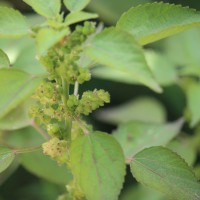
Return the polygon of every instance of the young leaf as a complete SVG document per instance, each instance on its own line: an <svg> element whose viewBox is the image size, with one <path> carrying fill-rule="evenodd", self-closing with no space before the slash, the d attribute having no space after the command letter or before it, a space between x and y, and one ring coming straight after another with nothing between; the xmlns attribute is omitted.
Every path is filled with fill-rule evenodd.
<svg viewBox="0 0 200 200"><path fill-rule="evenodd" d="M0 147L0 173L4 171L8 166L9 168L9 166L12 162L13 161L15 156L13 151L10 149L4 147Z"/></svg>
<svg viewBox="0 0 200 200"><path fill-rule="evenodd" d="M116 69L129 74L133 77L133 79L141 83L158 92L162 91L160 87L155 80L146 62L142 49L135 40L133 36L128 33L115 28L108 28L103 31L99 34L92 40L90 45L86 51L89 56L95 61L106 66Z"/></svg>
<svg viewBox="0 0 200 200"><path fill-rule="evenodd" d="M84 9L90 1L91 0L64 0L64 3L67 8L72 12L80 11Z"/></svg>
<svg viewBox="0 0 200 200"><path fill-rule="evenodd" d="M120 123L125 123L131 121L138 121L152 123L164 123L166 120L166 115L167 117L166 111L163 105L157 100L151 97L142 97L135 99L113 108L103 109L97 112L97 118L105 122L110 123L116 125ZM151 115L147 115L147 113L151 113Z"/></svg>
<svg viewBox="0 0 200 200"><path fill-rule="evenodd" d="M200 25L200 13L193 9L189 9L188 7L184 7L177 5L160 2L161 3L156 3L140 5L132 8L128 11L122 15L117 24L117 27L127 31L135 36L136 40L138 40L140 44L144 45L158 40L169 36L185 30Z"/></svg>
<svg viewBox="0 0 200 200"><path fill-rule="evenodd" d="M90 19L93 19L98 17L98 15L93 13L90 13L82 11L77 11L79 12L75 12L68 14L66 18L65 19L65 25L68 26L75 23Z"/></svg>
<svg viewBox="0 0 200 200"><path fill-rule="evenodd" d="M22 36L28 34L28 30L29 28L24 16L19 12L11 8L5 7L0 7L0 38L12 38Z"/></svg>
<svg viewBox="0 0 200 200"><path fill-rule="evenodd" d="M39 84L42 78L38 77L32 76L22 71L14 69L0 69L0 97L1 95L0 102L0 118L4 116L17 106L19 104L30 95L33 91Z"/></svg>
<svg viewBox="0 0 200 200"><path fill-rule="evenodd" d="M101 132L95 132L91 134L77 138L72 144L71 151L71 163L72 173L74 174L75 178L85 194L88 200L101 200L103 199L116 200L121 190L125 173L125 162L123 153L121 148L112 136Z"/></svg>
<svg viewBox="0 0 200 200"><path fill-rule="evenodd" d="M10 64L10 62L8 56L7 57L6 53L4 53L0 48L0 68L9 68Z"/></svg>
<svg viewBox="0 0 200 200"><path fill-rule="evenodd" d="M40 55L45 54L47 50L58 42L66 35L69 33L69 30L65 30L59 31L48 28L44 28L46 29L41 29L37 35L36 39L37 45L38 54Z"/></svg>
<svg viewBox="0 0 200 200"><path fill-rule="evenodd" d="M47 0L49 1L45 0L22 0L29 5L39 14L45 17L50 18L54 17L59 14L61 7L61 0Z"/></svg>
<svg viewBox="0 0 200 200"><path fill-rule="evenodd" d="M182 120L175 121L177 122L166 124L156 124L137 122L131 122L121 125L117 130L113 132L113 135L120 144L124 151L125 157L127 158L131 158L136 154L142 150L149 147L154 146L165 145L176 136L177 136L183 123L182 124Z"/></svg>
<svg viewBox="0 0 200 200"><path fill-rule="evenodd" d="M71 174L66 167L67 166L58 166L58 164L49 157L44 155L42 151L36 151L34 152L23 154L20 155L20 159L22 164L25 169L39 177L43 178L54 183L65 185L63 184L68 184L71 179L72 179L72 175Z"/></svg>
<svg viewBox="0 0 200 200"><path fill-rule="evenodd" d="M200 200L200 185L197 181L197 179L194 175L193 171L191 169L182 158L173 152L166 148L162 147L151 147L140 152L135 156L131 164L131 170L133 175L138 181L147 186L151 187L160 191L168 195L170 199L193 200Z"/></svg>
<svg viewBox="0 0 200 200"><path fill-rule="evenodd" d="M200 108L199 104L200 100L200 84L198 83L191 83L188 87L186 92L187 98L187 106L189 111L191 115L191 120L190 124L192 128L193 127L200 121Z"/></svg>

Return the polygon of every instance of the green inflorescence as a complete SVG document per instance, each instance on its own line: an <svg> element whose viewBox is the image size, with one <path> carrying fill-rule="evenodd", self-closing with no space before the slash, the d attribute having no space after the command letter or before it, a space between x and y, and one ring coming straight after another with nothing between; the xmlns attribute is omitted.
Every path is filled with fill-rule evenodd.
<svg viewBox="0 0 200 200"><path fill-rule="evenodd" d="M72 33L66 36L58 43L48 50L47 54L41 57L40 56L40 61L45 67L48 73L48 77L43 81L33 96L37 103L30 108L30 114L35 120L35 122L42 126L47 132L51 139L42 145L44 154L48 155L60 164L66 163L70 168L70 161L68 153L70 148L70 142L81 135L86 134L92 130L92 127L81 119L82 115L87 115L106 103L110 103L110 98L109 93L101 89L100 90L94 89L94 91L87 91L80 95L78 93L78 85L90 80L91 78L91 74L88 68L83 68L80 64L79 60L84 47L83 45L91 34L95 34L95 23L85 22L83 26L78 25ZM74 86L76 90L73 95L69 93L70 85Z"/></svg>

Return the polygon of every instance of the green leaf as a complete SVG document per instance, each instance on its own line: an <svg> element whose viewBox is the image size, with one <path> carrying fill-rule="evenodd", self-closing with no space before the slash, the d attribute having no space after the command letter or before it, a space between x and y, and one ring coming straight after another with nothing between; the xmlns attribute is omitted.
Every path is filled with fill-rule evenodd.
<svg viewBox="0 0 200 200"><path fill-rule="evenodd" d="M10 149L3 147L0 146L0 173L4 171L6 169L7 169L14 159L15 156L13 151Z"/></svg>
<svg viewBox="0 0 200 200"><path fill-rule="evenodd" d="M127 11L130 7L145 3L151 2L154 0L125 0L122 4L122 0L93 0L88 6L89 9L94 12L99 14L100 17L105 24L115 24L120 17L123 13L123 12Z"/></svg>
<svg viewBox="0 0 200 200"><path fill-rule="evenodd" d="M97 18L98 16L97 14L85 12L83 11L77 11L79 12L75 12L68 14L66 18L65 19L65 25L68 26L72 24L76 24L75 23L91 19Z"/></svg>
<svg viewBox="0 0 200 200"><path fill-rule="evenodd" d="M199 104L200 100L200 84L198 83L191 83L186 87L188 87L186 91L187 101L187 109L189 110L191 117L190 126L193 127L200 121L200 108Z"/></svg>
<svg viewBox="0 0 200 200"><path fill-rule="evenodd" d="M20 155L20 159L23 166L26 169L30 172L41 178L43 178L51 182L58 184L66 185L67 184L71 181L72 177L71 173L69 171L66 166L60 166L54 161L49 157L44 155L42 151L36 151L34 152L23 154Z"/></svg>
<svg viewBox="0 0 200 200"><path fill-rule="evenodd" d="M57 16L59 14L61 7L61 1L59 0L47 0L49 1L45 0L22 0L29 5L39 14L48 18L51 18Z"/></svg>
<svg viewBox="0 0 200 200"><path fill-rule="evenodd" d="M125 123L131 121L137 120L137 121L153 123L162 123L166 121L166 117L167 117L166 111L164 107L159 101L154 98L150 97L140 97L138 98L130 101L116 107L104 109L100 110L97 114L97 118L105 122L111 123L116 125L120 123ZM151 112L151 115L146 114Z"/></svg>
<svg viewBox="0 0 200 200"><path fill-rule="evenodd" d="M71 12L80 11L84 9L90 1L91 0L64 0L64 3L65 5Z"/></svg>
<svg viewBox="0 0 200 200"><path fill-rule="evenodd" d="M95 37L91 42L90 46L86 50L88 55L95 61L100 64L119 70L132 76L134 80L135 80L160 93L162 90L155 80L146 62L142 48L140 46L130 34L115 28L108 28L103 31L99 34L95 36Z"/></svg>
<svg viewBox="0 0 200 200"><path fill-rule="evenodd" d="M195 147L194 148L191 144L191 138L184 136L183 138L179 138L175 140L173 140L167 145L167 149L168 148L173 151L179 155L187 162L189 166L193 166L193 165L195 162L197 157L197 153Z"/></svg>
<svg viewBox="0 0 200 200"><path fill-rule="evenodd" d="M117 27L127 31L132 34L133 34L140 44L144 45L158 40L169 36L185 30L200 25L200 13L193 9L189 9L188 7L184 7L177 5L160 2L158 3L146 4L131 8L131 9L122 15L117 24Z"/></svg>
<svg viewBox="0 0 200 200"><path fill-rule="evenodd" d="M116 200L121 190L125 173L125 162L123 153L121 148L112 136L101 132L95 132L89 135L79 137L72 143L71 152L71 161L72 173L74 174L75 178L85 194L88 200L101 200L103 199Z"/></svg>
<svg viewBox="0 0 200 200"><path fill-rule="evenodd" d="M42 78L33 76L26 73L22 71L14 69L0 69L0 97L1 95L0 102L0 119L4 116L17 106L25 99L32 94L33 90L38 86L41 81Z"/></svg>
<svg viewBox="0 0 200 200"><path fill-rule="evenodd" d="M33 74L43 74L45 73L45 69L44 66L42 66L36 58L36 49L34 41L31 41L30 44L28 44L19 52L17 57L14 63L13 62L13 67L19 69L20 69L28 73Z"/></svg>
<svg viewBox="0 0 200 200"><path fill-rule="evenodd" d="M34 102L29 100L21 104L14 109L12 110L6 115L2 118L0 120L0 130L14 130L22 128L27 126L31 124L32 121L29 116L29 109L31 105Z"/></svg>
<svg viewBox="0 0 200 200"><path fill-rule="evenodd" d="M155 78L159 84L163 86L167 86L174 83L177 79L177 75L176 71L175 66L172 62L161 54L153 51L145 51L145 57L148 64ZM128 73L124 73L123 71L111 68L108 68L104 66L98 66L92 70L92 75L99 78L115 81L130 84L140 84L137 80L133 79L132 75Z"/></svg>
<svg viewBox="0 0 200 200"><path fill-rule="evenodd" d="M0 38L12 38L22 36L28 34L29 27L28 26L24 16L19 12L11 8L5 7L0 7Z"/></svg>
<svg viewBox="0 0 200 200"><path fill-rule="evenodd" d="M166 198L164 194L159 192L155 190L152 190L151 188L140 185L132 185L134 186L129 186L127 190L126 188L125 190L122 194L119 200L134 200L132 199L141 200L170 200Z"/></svg>
<svg viewBox="0 0 200 200"><path fill-rule="evenodd" d="M149 66L158 83L163 86L167 86L175 83L178 78L178 77L175 66L172 62L163 55L157 52L151 51L146 51L145 54L146 59Z"/></svg>
<svg viewBox="0 0 200 200"><path fill-rule="evenodd" d="M10 62L8 56L7 57L6 53L4 53L0 48L0 68L9 68L10 64Z"/></svg>
<svg viewBox="0 0 200 200"><path fill-rule="evenodd" d="M113 135L120 144L124 152L126 158L131 158L136 154L142 150L149 147L156 146L165 145L176 136L179 134L183 121L179 120L173 123L163 124L156 124L137 122L131 122L120 125L118 129L117 130L113 132Z"/></svg>
<svg viewBox="0 0 200 200"><path fill-rule="evenodd" d="M69 30L65 30L59 31L48 28L43 28L45 29L41 29L37 35L36 39L37 45L37 50L39 55L45 54L49 48L56 44L58 42L66 35L69 33Z"/></svg>
<svg viewBox="0 0 200 200"><path fill-rule="evenodd" d="M192 200L196 200L200 199L200 185L197 181L197 179L191 169L182 158L173 152L166 148L162 147L151 147L140 152L135 156L131 164L131 170L133 175L138 181L147 186L151 187L160 191L168 195L170 199Z"/></svg>

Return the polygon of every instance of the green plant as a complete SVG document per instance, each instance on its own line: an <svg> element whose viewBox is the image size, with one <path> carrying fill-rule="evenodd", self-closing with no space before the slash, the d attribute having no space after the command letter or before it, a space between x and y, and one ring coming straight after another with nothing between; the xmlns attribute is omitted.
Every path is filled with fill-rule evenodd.
<svg viewBox="0 0 200 200"><path fill-rule="evenodd" d="M126 165L130 165L133 176L141 183L162 192L172 199L191 200L200 199L200 185L190 165L195 161L185 158L188 163L179 156L173 149L180 143L168 143L178 135L184 122L189 121L191 126L197 128L200 120L199 107L200 88L198 81L190 73L181 71L169 66L169 62L159 54L149 50L143 50L142 46L156 41L193 27L200 25L200 13L194 10L176 5L163 3L154 3L141 5L132 8L122 15L116 26L103 29L102 25L87 20L98 18L97 14L82 11L90 0L64 0L64 4L70 12L66 17L61 11L61 0L23 0L29 5L40 15L46 18L45 22L29 27L25 18L17 11L11 8L0 7L0 38L30 37L35 39L39 64L38 69L28 68L21 70L16 61L11 68L9 59L4 51L0 50L0 124L2 143L0 150L0 172L4 171L13 161L18 153L23 166L39 176L58 183L67 184L67 193L58 198L63 199L113 200L118 199L124 180ZM84 92L80 94L79 89L80 85L91 79L91 69L94 75L133 84L143 84L159 94L163 90L161 86L173 83L180 85L186 92L188 100L188 107L183 117L173 123L163 124L162 116L152 119L151 123L134 121L138 117L137 113L132 119L126 119L125 106L120 110L102 111L107 119L115 123L124 122L110 135L93 129L83 117L110 101L110 94L102 89ZM15 138L6 136L7 131L19 131L26 126L30 126L37 130L43 137L36 136L32 128L26 128L26 136L19 136L18 149L15 145ZM200 145L196 141L200 136L196 134L190 141L195 155ZM84 21L83 25L77 25L72 30L71 25ZM198 77L196 65L192 74ZM52 160L63 166L59 168ZM38 164L33 160L42 160ZM28 110L31 118L26 115ZM50 159L42 154L52 157ZM143 110L139 109L140 115ZM30 142L30 147L26 146ZM40 65L46 69L43 70Z"/></svg>

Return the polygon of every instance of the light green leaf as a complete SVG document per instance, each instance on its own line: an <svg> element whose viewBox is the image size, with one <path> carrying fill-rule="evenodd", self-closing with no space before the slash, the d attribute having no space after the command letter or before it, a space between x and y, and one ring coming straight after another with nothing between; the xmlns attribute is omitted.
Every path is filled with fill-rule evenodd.
<svg viewBox="0 0 200 200"><path fill-rule="evenodd" d="M66 18L65 19L65 25L68 26L75 23L91 19L97 18L98 16L97 14L85 12L83 11L77 11L79 12L75 12L68 14Z"/></svg>
<svg viewBox="0 0 200 200"><path fill-rule="evenodd" d="M131 164L131 170L133 175L138 181L147 186L151 187L160 191L168 195L170 199L192 200L196 200L200 199L200 185L197 181L197 179L194 175L192 170L181 157L176 154L168 149L163 147L151 147L140 152L135 156Z"/></svg>
<svg viewBox="0 0 200 200"><path fill-rule="evenodd" d="M177 75L175 67L173 63L168 59L161 54L153 51L145 51L145 57L148 64L155 78L159 84L163 86L167 86L174 83L177 79ZM133 79L132 75L128 73L126 73L121 70L110 68L108 68L104 66L96 66L98 67L92 69L92 75L99 78L130 84L140 84L137 80Z"/></svg>
<svg viewBox="0 0 200 200"><path fill-rule="evenodd" d="M41 81L42 78L33 76L26 73L22 71L14 69L0 69L0 97L1 95L0 102L0 119L8 113L18 105L25 99L32 94L33 90L38 86Z"/></svg>
<svg viewBox="0 0 200 200"><path fill-rule="evenodd" d="M200 84L198 83L190 83L187 87L186 93L187 99L187 109L189 110L191 119L190 123L191 127L194 127L200 120L200 108L199 104L200 100Z"/></svg>
<svg viewBox="0 0 200 200"><path fill-rule="evenodd" d="M12 38L22 36L28 34L28 30L29 28L26 21L24 16L19 12L18 11L11 8L5 7L0 7L0 38Z"/></svg>
<svg viewBox="0 0 200 200"><path fill-rule="evenodd" d="M30 172L37 176L41 178L43 178L51 182L58 184L66 185L67 184L71 181L72 177L71 173L69 171L66 166L60 166L53 160L49 157L44 155L42 151L35 151L35 152L23 154L20 155L20 159L23 166L26 169Z"/></svg>
<svg viewBox="0 0 200 200"><path fill-rule="evenodd" d="M197 157L197 153L195 148L191 145L191 138L184 136L183 138L179 138L175 140L173 140L167 145L167 149L168 148L173 151L179 155L187 162L189 166L193 166L193 165L195 162Z"/></svg>
<svg viewBox="0 0 200 200"><path fill-rule="evenodd" d="M2 118L0 120L0 130L14 130L22 128L27 126L31 124L32 121L29 116L29 109L31 105L34 102L29 100L21 104L14 109L12 110L6 115Z"/></svg>
<svg viewBox="0 0 200 200"><path fill-rule="evenodd" d="M137 122L131 122L120 125L118 129L117 130L113 132L113 135L120 144L124 152L126 158L131 158L136 154L142 150L149 147L156 146L165 145L176 136L179 134L183 121L179 120L173 123L163 124L156 124Z"/></svg>
<svg viewBox="0 0 200 200"><path fill-rule="evenodd" d="M193 9L189 9L188 7L184 7L177 5L160 2L161 3L156 3L140 5L132 8L128 11L122 15L117 24L117 27L127 31L132 34L133 34L140 44L144 45L158 40L169 36L185 30L200 25L200 13Z"/></svg>
<svg viewBox="0 0 200 200"><path fill-rule="evenodd" d="M28 44L19 52L17 57L14 63L13 62L13 67L19 69L20 69L28 73L33 74L43 74L45 73L45 69L44 66L42 66L36 58L36 48L33 40L32 42L31 40L30 44Z"/></svg>
<svg viewBox="0 0 200 200"><path fill-rule="evenodd" d="M56 44L58 42L65 36L69 33L69 30L65 30L59 31L48 28L43 28L45 29L41 29L37 35L36 39L37 45L37 50L39 55L45 54L49 48Z"/></svg>
<svg viewBox="0 0 200 200"><path fill-rule="evenodd" d="M6 53L4 53L0 48L0 68L8 68L10 66L10 62L8 56L7 57Z"/></svg>
<svg viewBox="0 0 200 200"><path fill-rule="evenodd" d="M64 3L65 5L71 12L80 11L86 7L87 5L91 0L64 0Z"/></svg>
<svg viewBox="0 0 200 200"><path fill-rule="evenodd" d="M79 137L72 143L71 152L71 162L72 172L76 178L77 182L80 186L85 194L88 200L101 200L103 199L116 200L121 190L125 173L125 162L123 153L121 148L112 136L101 132L95 132L89 135Z"/></svg>
<svg viewBox="0 0 200 200"><path fill-rule="evenodd" d="M22 0L29 5L39 14L48 18L51 18L57 16L59 14L61 7L61 0Z"/></svg>
<svg viewBox="0 0 200 200"><path fill-rule="evenodd" d="M166 117L167 117L166 111L163 105L157 100L151 97L142 97L135 99L123 104L116 107L104 109L101 109L97 114L97 118L105 122L107 122L113 124L125 123L131 121L137 120L137 121L153 123L162 123L166 121ZM150 115L146 113L151 113L151 115Z"/></svg>
<svg viewBox="0 0 200 200"><path fill-rule="evenodd" d="M152 51L146 51L145 54L146 59L149 66L155 78L159 84L163 86L167 86L176 82L177 79L178 81L178 75L176 71L175 65L168 59L163 55L159 53Z"/></svg>
<svg viewBox="0 0 200 200"><path fill-rule="evenodd" d="M15 156L13 151L10 149L3 147L0 146L0 173L4 171L6 169L7 169L14 159Z"/></svg>
<svg viewBox="0 0 200 200"><path fill-rule="evenodd" d="M87 54L95 61L100 64L122 71L124 73L130 74L133 78L133 79L137 81L158 92L161 92L162 90L155 80L146 62L142 48L140 46L130 34L115 28L108 28L103 31L99 34L95 36L95 37L91 42L90 46L86 50Z"/></svg>

